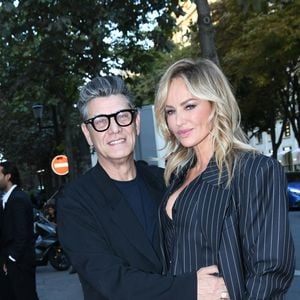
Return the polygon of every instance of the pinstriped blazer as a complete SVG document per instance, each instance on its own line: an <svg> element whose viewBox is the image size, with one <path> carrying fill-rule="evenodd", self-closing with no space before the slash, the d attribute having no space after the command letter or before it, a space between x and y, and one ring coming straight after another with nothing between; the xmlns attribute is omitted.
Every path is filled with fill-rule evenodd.
<svg viewBox="0 0 300 300"><path fill-rule="evenodd" d="M287 185L284 171L280 164L275 160L259 154L245 153L240 155L231 185L226 187L228 174L225 170L219 183L217 166L213 158L209 163L207 169L184 189L178 197L173 208L173 215L174 236L169 274L176 275L195 271L202 267L217 263L221 275L224 279L232 300L247 299L282 299L292 280L295 266L294 247L289 226L288 214ZM162 237L168 234L164 230L166 214L165 207L168 196L175 191L184 179L184 174L180 174L170 185L160 210ZM165 236L166 240L171 237Z"/></svg>

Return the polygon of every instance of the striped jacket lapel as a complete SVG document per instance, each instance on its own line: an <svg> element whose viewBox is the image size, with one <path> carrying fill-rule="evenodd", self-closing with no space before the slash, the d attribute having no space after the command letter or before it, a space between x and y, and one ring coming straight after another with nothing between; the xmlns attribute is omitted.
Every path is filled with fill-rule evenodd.
<svg viewBox="0 0 300 300"><path fill-rule="evenodd" d="M211 159L205 171L201 175L201 187L196 187L199 199L200 198L206 199L201 210L205 212L200 219L202 231L209 243L212 247L214 252L217 253L219 249L223 225L226 214L230 205L230 201L232 193L230 189L226 188L226 184L228 177L228 173L225 167L220 178L219 177L219 170L214 159ZM165 200L170 196L181 183L184 179L187 169L184 169L173 181L168 193L165 197Z"/></svg>
<svg viewBox="0 0 300 300"><path fill-rule="evenodd" d="M202 179L203 185L207 187L201 190L205 191L206 195L203 194L203 198L206 199L203 205L203 209L206 213L202 215L201 222L204 233L209 243L212 247L214 252L217 253L219 250L221 238L223 224L230 204L231 194L232 194L230 189L226 188L226 184L228 177L228 172L224 167L220 179L219 177L219 170L214 159L212 159L209 163L206 170L202 173Z"/></svg>

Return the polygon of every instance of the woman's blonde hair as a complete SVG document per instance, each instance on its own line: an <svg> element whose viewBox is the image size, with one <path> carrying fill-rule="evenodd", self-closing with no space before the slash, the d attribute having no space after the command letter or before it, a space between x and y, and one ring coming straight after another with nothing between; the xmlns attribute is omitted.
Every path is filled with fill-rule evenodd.
<svg viewBox="0 0 300 300"><path fill-rule="evenodd" d="M156 95L155 104L155 112L158 128L166 142L165 146L167 150L166 158L165 180L168 186L172 173L177 174L186 166L192 164L196 157L193 148L187 148L182 146L176 138L173 133L169 131L166 119L165 109L166 101L171 81L175 78L179 78L183 79L190 93L197 98L208 100L212 103L212 114L210 118L212 125L211 133L212 137L214 153L214 157L219 170L219 178L221 178L224 165L229 173L227 185L229 185L234 171L236 154L239 150L255 152L254 148L247 144L247 138L240 126L240 111L236 100L229 84L225 76L222 72L212 61L205 59L200 59L196 61L189 59L181 59L170 66L160 80Z"/></svg>

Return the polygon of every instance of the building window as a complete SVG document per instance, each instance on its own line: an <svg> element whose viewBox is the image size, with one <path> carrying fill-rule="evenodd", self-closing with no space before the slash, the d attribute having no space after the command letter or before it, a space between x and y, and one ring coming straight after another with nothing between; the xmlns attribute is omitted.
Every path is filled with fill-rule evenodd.
<svg viewBox="0 0 300 300"><path fill-rule="evenodd" d="M285 137L290 137L291 135L290 123L288 121L285 127L285 132L284 133Z"/></svg>
<svg viewBox="0 0 300 300"><path fill-rule="evenodd" d="M257 144L262 144L263 141L262 134L261 132L257 132L255 135L257 140Z"/></svg>
<svg viewBox="0 0 300 300"><path fill-rule="evenodd" d="M283 147L283 150L284 152L288 152L292 150L292 147L290 146L287 146Z"/></svg>

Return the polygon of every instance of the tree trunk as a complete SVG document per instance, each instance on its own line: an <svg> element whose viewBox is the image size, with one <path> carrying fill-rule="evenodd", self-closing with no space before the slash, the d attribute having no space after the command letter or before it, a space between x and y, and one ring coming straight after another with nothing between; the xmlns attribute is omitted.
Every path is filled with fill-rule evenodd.
<svg viewBox="0 0 300 300"><path fill-rule="evenodd" d="M217 64L218 65L219 65L219 61L215 46L214 39L214 30L211 17L210 8L207 0L196 0L195 2L197 7L198 19L199 34L201 51L203 57L211 60Z"/></svg>

